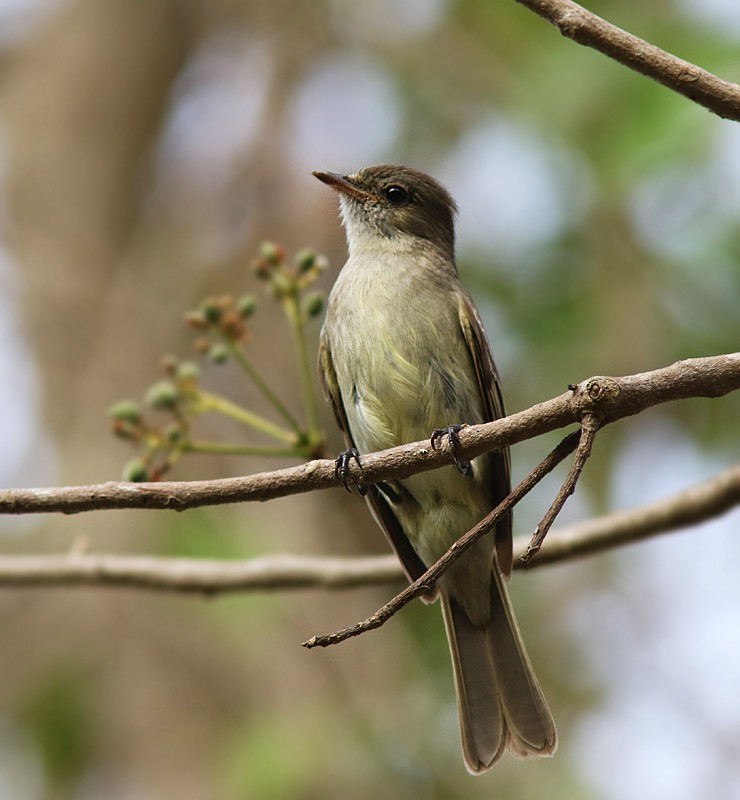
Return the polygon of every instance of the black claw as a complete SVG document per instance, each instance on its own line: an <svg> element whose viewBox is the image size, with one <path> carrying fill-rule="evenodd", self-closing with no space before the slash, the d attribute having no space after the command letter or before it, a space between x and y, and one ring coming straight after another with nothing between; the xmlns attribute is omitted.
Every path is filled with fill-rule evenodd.
<svg viewBox="0 0 740 800"><path fill-rule="evenodd" d="M470 461L460 459L457 454L457 451L460 446L459 431L465 426L458 424L454 424L444 428L437 428L432 431L431 442L432 449L437 449L437 441L443 437L447 436L455 465L462 475L467 476L472 475L472 466Z"/></svg>
<svg viewBox="0 0 740 800"><path fill-rule="evenodd" d="M351 448L339 454L335 461L335 475L336 479L342 482L347 491L351 492L349 480L349 468L350 462L354 459L359 467L362 468L359 451L355 448ZM359 493L363 496L367 493L367 489L358 485L357 488Z"/></svg>

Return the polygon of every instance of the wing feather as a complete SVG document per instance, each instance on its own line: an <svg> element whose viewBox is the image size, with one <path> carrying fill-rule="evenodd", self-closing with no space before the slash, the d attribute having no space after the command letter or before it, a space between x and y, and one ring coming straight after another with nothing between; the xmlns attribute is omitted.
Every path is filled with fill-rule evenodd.
<svg viewBox="0 0 740 800"><path fill-rule="evenodd" d="M460 325L471 359L475 371L487 421L493 421L505 416L505 408L498 373L487 337L478 311L467 292L463 292L460 296L458 311ZM510 469L510 454L508 448L490 452L490 496L492 509L511 492ZM502 572L507 576L511 573L513 562L512 527L512 516L509 512L497 525L495 536L498 562Z"/></svg>

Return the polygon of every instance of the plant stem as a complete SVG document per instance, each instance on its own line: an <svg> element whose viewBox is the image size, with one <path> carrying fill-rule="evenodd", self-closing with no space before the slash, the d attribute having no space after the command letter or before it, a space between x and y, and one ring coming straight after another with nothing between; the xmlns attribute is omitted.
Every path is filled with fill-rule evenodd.
<svg viewBox="0 0 740 800"><path fill-rule="evenodd" d="M263 417L245 409L220 396L200 390L195 406L196 413L202 413L208 411L216 411L232 418L244 424L292 446L297 445L297 438L294 433L276 425Z"/></svg>
<svg viewBox="0 0 740 800"><path fill-rule="evenodd" d="M264 396L275 408L287 423L300 438L303 434L298 423L292 415L264 380L248 358L241 347L234 342L229 340L227 343L231 354L244 370Z"/></svg>
<svg viewBox="0 0 740 800"><path fill-rule="evenodd" d="M286 314L293 330L296 347L304 401L308 420L308 438L310 442L316 442L320 440L318 410L313 385L305 333L304 321L300 310L298 292L291 292L284 297L283 302Z"/></svg>
<svg viewBox="0 0 740 800"><path fill-rule="evenodd" d="M201 441L189 441L184 443L181 449L186 452L228 455L269 456L296 456L295 450L290 448L279 448L263 447L247 445L238 445L226 443Z"/></svg>

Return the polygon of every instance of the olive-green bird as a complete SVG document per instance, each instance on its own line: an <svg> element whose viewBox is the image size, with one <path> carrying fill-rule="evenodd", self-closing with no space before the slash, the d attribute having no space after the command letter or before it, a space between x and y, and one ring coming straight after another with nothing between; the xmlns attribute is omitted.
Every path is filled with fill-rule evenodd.
<svg viewBox="0 0 740 800"><path fill-rule="evenodd" d="M330 294L320 342L320 369L325 390L350 449L347 454L376 451L425 438L434 430L449 430L453 446L457 424L493 421L505 413L495 364L477 309L458 277L454 249L455 202L436 180L409 167L385 165L365 168L354 174L313 173L337 192L350 253ZM520 757L552 755L558 745L554 722L525 650L504 582L512 570L511 515L506 517L450 567L427 600L440 598L454 669L465 764L472 774L487 771L507 749ZM368 487L366 501L399 557L410 579L417 578L510 492L509 450L499 450L455 465Z"/></svg>

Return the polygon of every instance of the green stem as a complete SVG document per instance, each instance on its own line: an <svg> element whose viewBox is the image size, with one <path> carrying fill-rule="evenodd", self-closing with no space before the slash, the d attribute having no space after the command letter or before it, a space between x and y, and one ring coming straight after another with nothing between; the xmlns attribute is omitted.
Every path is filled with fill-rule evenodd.
<svg viewBox="0 0 740 800"><path fill-rule="evenodd" d="M223 414L292 446L296 444L297 438L294 433L276 425L263 417L239 406L220 396L199 390L194 410L197 414L209 411L215 411Z"/></svg>
<svg viewBox="0 0 740 800"><path fill-rule="evenodd" d="M274 407L296 434L303 436L299 424L273 391L266 383L247 357L243 350L234 341L226 340L231 354L244 370L264 396Z"/></svg>
<svg viewBox="0 0 740 800"><path fill-rule="evenodd" d="M217 442L197 441L188 441L182 445L182 452L203 453L225 455L272 456L295 456L297 452L293 449L283 448L262 447L246 445L237 445Z"/></svg>
<svg viewBox="0 0 740 800"><path fill-rule="evenodd" d="M303 397L308 419L308 440L314 442L320 440L319 418L317 405L313 385L307 347L304 322L300 310L298 294L292 292L284 297L284 306L294 334L301 380Z"/></svg>

